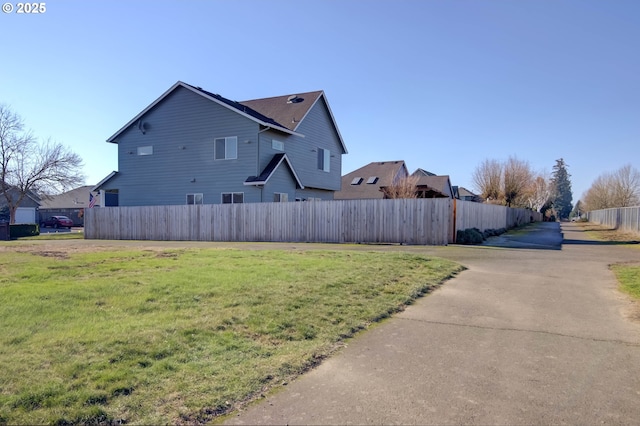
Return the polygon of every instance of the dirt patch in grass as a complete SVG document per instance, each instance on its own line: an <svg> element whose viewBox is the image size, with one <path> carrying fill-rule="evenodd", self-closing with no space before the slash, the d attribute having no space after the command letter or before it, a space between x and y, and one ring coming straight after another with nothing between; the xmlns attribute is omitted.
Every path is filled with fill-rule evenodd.
<svg viewBox="0 0 640 426"><path fill-rule="evenodd" d="M32 253L39 256L46 257L50 257L64 259L68 259L69 257L68 253L61 251L33 251Z"/></svg>

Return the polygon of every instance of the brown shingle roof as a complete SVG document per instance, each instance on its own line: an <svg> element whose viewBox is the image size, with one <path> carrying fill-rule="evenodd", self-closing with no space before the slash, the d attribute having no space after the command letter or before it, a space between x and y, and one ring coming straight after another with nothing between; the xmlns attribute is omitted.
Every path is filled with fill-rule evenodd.
<svg viewBox="0 0 640 426"><path fill-rule="evenodd" d="M384 198L384 194L380 191L380 187L386 186L390 186L398 179L408 175L404 160L395 161L373 162L365 166L351 172L342 177L342 189L334 194L334 199L380 199ZM363 178L358 185L351 185L355 178ZM377 177L379 179L369 179ZM369 181L374 183L366 183Z"/></svg>
<svg viewBox="0 0 640 426"><path fill-rule="evenodd" d="M423 187L436 191L446 196L451 198L453 196L449 180L449 176L445 175L439 176L429 176L421 175L417 183L418 188Z"/></svg>
<svg viewBox="0 0 640 426"><path fill-rule="evenodd" d="M300 121L307 115L311 108L323 93L322 91L314 91L305 93L250 100L239 102L241 104L247 106L276 121L276 122L294 132Z"/></svg>

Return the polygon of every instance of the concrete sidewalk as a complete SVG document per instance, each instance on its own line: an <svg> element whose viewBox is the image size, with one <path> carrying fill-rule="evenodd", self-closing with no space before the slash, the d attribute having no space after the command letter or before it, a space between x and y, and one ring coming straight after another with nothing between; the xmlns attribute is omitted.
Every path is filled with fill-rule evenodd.
<svg viewBox="0 0 640 426"><path fill-rule="evenodd" d="M640 261L640 250L592 241L574 224L541 223L517 233L493 239L486 246L464 247L460 246L409 248L458 261L469 268L434 293L420 300L402 313L348 341L348 347L280 391L227 420L228 424L591 424L598 423L637 424L640 420L640 325L624 317L634 304L617 290L617 283L607 264L622 261ZM563 231L566 243L561 245Z"/></svg>

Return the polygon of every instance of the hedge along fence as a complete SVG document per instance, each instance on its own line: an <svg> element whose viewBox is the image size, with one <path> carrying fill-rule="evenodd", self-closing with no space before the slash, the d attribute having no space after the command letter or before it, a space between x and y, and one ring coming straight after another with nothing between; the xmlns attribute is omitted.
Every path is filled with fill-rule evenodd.
<svg viewBox="0 0 640 426"><path fill-rule="evenodd" d="M587 218L589 222L607 226L614 229L618 229L622 231L640 234L640 206L635 207L615 208L591 211L587 213Z"/></svg>
<svg viewBox="0 0 640 426"><path fill-rule="evenodd" d="M461 227L476 227L482 230L493 228L510 228L530 221L530 212L510 212L508 208L447 199L398 199L394 200L349 200L273 203L123 207L109 207L86 209L85 214L85 239L228 241L315 242L348 243L391 243L443 245L454 241L455 232ZM487 208L467 207L466 204L477 204ZM459 217L454 221L453 212Z"/></svg>

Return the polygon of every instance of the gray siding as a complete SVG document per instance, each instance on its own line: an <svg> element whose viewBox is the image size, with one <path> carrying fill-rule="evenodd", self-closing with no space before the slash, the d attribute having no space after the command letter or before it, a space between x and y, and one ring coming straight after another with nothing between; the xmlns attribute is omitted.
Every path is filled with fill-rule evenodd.
<svg viewBox="0 0 640 426"><path fill-rule="evenodd" d="M304 186L309 188L330 191L340 190L341 184L341 170L343 149L325 103L321 98L308 114L296 131L304 135L304 137L283 134L272 131L268 131L261 134L260 153L260 170L263 170L275 154L282 152L272 149L272 140L277 140L284 143L286 153ZM327 149L331 152L330 163L330 172L325 172L318 169L318 148ZM323 199L333 199L332 193L328 194L323 192Z"/></svg>
<svg viewBox="0 0 640 426"><path fill-rule="evenodd" d="M187 194L202 193L205 204L220 204L223 192L243 192L245 203L273 201L273 192L287 192L291 202L297 197L333 199L333 191L340 189L342 147L323 98L319 100L309 113L298 130L305 137L290 135L272 130L261 129L259 124L228 108L179 86L141 118L146 126L144 135L135 122L118 137L119 174L100 188L106 190L119 190L119 206L185 205ZM281 165L269 181L267 188L243 185L248 176L258 176L276 154L282 152L271 148L274 139L284 143L286 153L306 190L296 192L295 181L286 165ZM237 160L214 160L214 138L237 136ZM329 173L317 169L318 148L328 149L331 153ZM152 146L153 155L138 155L138 148Z"/></svg>
<svg viewBox="0 0 640 426"><path fill-rule="evenodd" d="M291 155L292 162L299 174L303 184L307 187L336 191L340 190L341 185L342 156L344 152L338 137L337 131L334 127L326 105L322 97L311 110L304 120L296 130L305 135L304 144L295 145L303 152L295 152L301 155ZM318 152L312 152L318 148L328 149L331 153L330 162L330 173L318 169Z"/></svg>
<svg viewBox="0 0 640 426"><path fill-rule="evenodd" d="M206 204L221 203L221 192L244 192L246 202L260 202L260 192L257 188L244 186L244 182L249 175L256 175L258 124L228 109L183 88L178 88L142 118L148 127L144 135L134 124L125 131L118 139L119 175L102 189L119 189L119 206L162 205L185 204L187 193L202 193ZM214 138L238 136L238 154L235 160L214 160ZM153 146L153 155L137 156L137 149L144 146Z"/></svg>
<svg viewBox="0 0 640 426"><path fill-rule="evenodd" d="M289 168L285 163L281 163L264 187L263 192L263 202L270 202L274 200L274 193L288 193L288 201L295 201L296 191L296 185L295 180L291 173Z"/></svg>

